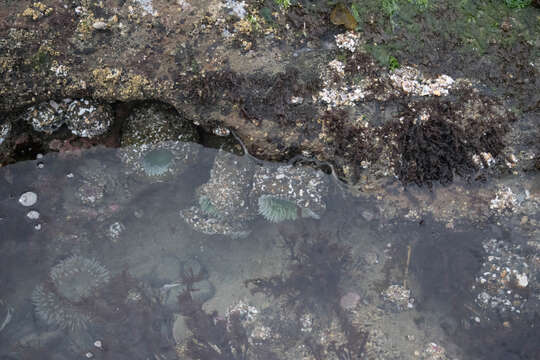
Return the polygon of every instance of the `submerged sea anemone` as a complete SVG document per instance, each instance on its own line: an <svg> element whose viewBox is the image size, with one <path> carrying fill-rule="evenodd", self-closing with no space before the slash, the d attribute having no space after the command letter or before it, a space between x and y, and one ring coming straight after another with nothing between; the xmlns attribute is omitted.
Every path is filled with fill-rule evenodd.
<svg viewBox="0 0 540 360"><path fill-rule="evenodd" d="M197 163L197 156L199 152L199 147L195 145L200 139L196 128L191 122L172 107L162 103L145 103L135 107L122 128L121 148L119 154L122 161L127 167L128 172L134 171L151 181L163 181L186 170L189 166Z"/></svg>
<svg viewBox="0 0 540 360"><path fill-rule="evenodd" d="M286 220L295 220L299 217L309 217L318 219L326 209L325 197L328 192L329 178L320 171L304 166L294 167L290 165L281 166L261 166L254 172L251 196L252 201L258 206L259 213L269 221L274 222L280 222Z"/></svg>
<svg viewBox="0 0 540 360"><path fill-rule="evenodd" d="M164 141L159 143L128 146L120 149L119 154L122 161L127 167L128 174L134 171L148 179L161 180L165 180L184 171L191 165L197 163L199 148L197 144L179 141Z"/></svg>
<svg viewBox="0 0 540 360"><path fill-rule="evenodd" d="M220 216L220 213L212 203L208 196L202 195L200 196L199 197L199 206L202 211L206 214L214 216Z"/></svg>
<svg viewBox="0 0 540 360"><path fill-rule="evenodd" d="M159 149L154 149L144 154L142 158L142 167L144 172L149 176L159 176L163 175L173 166L174 162L174 156L170 150L163 148L157 148Z"/></svg>
<svg viewBox="0 0 540 360"><path fill-rule="evenodd" d="M38 285L34 290L32 294L32 303L34 304L36 314L48 324L57 326L74 331L86 328L91 319L91 315L88 313L80 310L57 294L56 292L49 289L42 285Z"/></svg>
<svg viewBox="0 0 540 360"><path fill-rule="evenodd" d="M91 320L91 314L82 307L81 303L109 282L110 276L109 271L95 260L73 255L52 268L49 275L49 281L37 286L32 295L32 301L35 307L36 314L49 324L73 330L84 329Z"/></svg>
<svg viewBox="0 0 540 360"><path fill-rule="evenodd" d="M293 202L269 195L263 195L258 198L259 214L261 215L266 219L271 222L275 222L275 223L287 220L296 220L298 217L298 210L297 206Z"/></svg>

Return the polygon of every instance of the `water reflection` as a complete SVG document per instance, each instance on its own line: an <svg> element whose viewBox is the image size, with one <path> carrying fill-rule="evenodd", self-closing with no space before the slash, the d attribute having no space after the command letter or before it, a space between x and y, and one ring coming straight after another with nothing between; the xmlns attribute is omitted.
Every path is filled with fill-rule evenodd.
<svg viewBox="0 0 540 360"><path fill-rule="evenodd" d="M360 359L533 358L536 351L532 326L538 325L538 285L532 283L538 270L537 256L524 246L526 239L493 225L460 224L452 230L427 217L421 223L397 217L388 222L382 217L385 201L353 198L336 185L333 178L313 168L254 163L251 159L185 142L182 150L166 142L153 148L93 149L74 154L50 153L41 158L0 168L0 338L2 359L54 358L139 359ZM504 347L493 346L505 338Z"/></svg>

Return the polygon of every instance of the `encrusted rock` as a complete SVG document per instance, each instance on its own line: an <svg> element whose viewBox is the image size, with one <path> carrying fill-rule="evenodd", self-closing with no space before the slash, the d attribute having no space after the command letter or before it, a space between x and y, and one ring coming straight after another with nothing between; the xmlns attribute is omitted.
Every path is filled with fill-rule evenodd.
<svg viewBox="0 0 540 360"><path fill-rule="evenodd" d="M238 222L233 219L216 217L202 211L200 207L194 206L180 211L180 216L195 230L208 235L215 235L217 234L229 236L233 238L243 238L248 236L251 230L250 230L245 222Z"/></svg>
<svg viewBox="0 0 540 360"><path fill-rule="evenodd" d="M65 108L62 103L59 103L53 100L51 100L38 104L40 105L30 107L24 116L26 120L30 122L34 130L40 132L44 132L50 134L60 128L64 123L64 114Z"/></svg>
<svg viewBox="0 0 540 360"><path fill-rule="evenodd" d="M411 297L411 291L400 285L391 285L382 293L384 300L390 303L394 306L394 310L401 311L413 308L413 301Z"/></svg>
<svg viewBox="0 0 540 360"><path fill-rule="evenodd" d="M11 129L11 123L5 123L0 125L0 145L6 140L10 133Z"/></svg>
<svg viewBox="0 0 540 360"><path fill-rule="evenodd" d="M483 242L483 247L486 253L480 270L476 277L473 289L476 294L475 300L476 304L486 312L488 316L495 315L503 319L511 315L517 315L521 313L527 302L527 296L524 296L528 289L531 269L526 258L523 254L523 249L518 245L506 243L505 241L494 239L490 239Z"/></svg>
<svg viewBox="0 0 540 360"><path fill-rule="evenodd" d="M322 171L316 170L309 167L296 167L289 165L284 165L275 167L259 167L255 172L253 179L253 188L251 194L252 201L256 201L259 208L259 212L265 216L268 220L276 222L281 220L281 215L286 215L286 220L292 220L295 218L294 214L295 209L285 209L288 203L298 207L303 217L320 218L326 209L325 195L327 195L329 183L328 178ZM271 210L268 206L272 206Z"/></svg>
<svg viewBox="0 0 540 360"><path fill-rule="evenodd" d="M74 100L68 104L65 114L65 120L68 127L74 135L89 138L95 137L103 134L108 131L113 119L112 108L106 104L101 104L84 99Z"/></svg>
<svg viewBox="0 0 540 360"><path fill-rule="evenodd" d="M250 207L249 194L254 171L254 164L248 157L240 157L224 151L219 151L216 157L210 173L210 179L198 189L197 194L202 209L223 218L234 218L245 221L254 217L255 212Z"/></svg>
<svg viewBox="0 0 540 360"><path fill-rule="evenodd" d="M69 98L65 98L58 102L53 100L41 103L39 105L30 107L25 114L25 118L32 126L35 131L43 132L50 134L59 129L62 125L66 124L73 134L78 136L90 138L104 134L109 128L112 122L113 116L112 110L110 106L106 104L101 104L91 100L83 99L79 99L73 100Z"/></svg>
<svg viewBox="0 0 540 360"><path fill-rule="evenodd" d="M405 66L398 69L394 70L390 76L391 81L394 86L408 94L420 96L439 96L448 95L451 88L454 83L453 79L447 75L440 75L436 78L430 79L423 76L418 69L409 66Z"/></svg>
<svg viewBox="0 0 540 360"><path fill-rule="evenodd" d="M197 131L193 125L177 113L173 108L158 104L151 104L136 108L128 119L124 128L121 142L123 147L119 153L122 160L128 167L129 171L134 171L148 178L159 180L181 173L189 166L197 162L199 150L198 145L191 143L199 140Z"/></svg>
<svg viewBox="0 0 540 360"><path fill-rule="evenodd" d="M176 112L172 107L162 104L155 104L147 104L136 107L128 118L123 129L121 143L122 147L147 144L158 144L165 141L187 141L197 142L199 139L197 131L191 123Z"/></svg>

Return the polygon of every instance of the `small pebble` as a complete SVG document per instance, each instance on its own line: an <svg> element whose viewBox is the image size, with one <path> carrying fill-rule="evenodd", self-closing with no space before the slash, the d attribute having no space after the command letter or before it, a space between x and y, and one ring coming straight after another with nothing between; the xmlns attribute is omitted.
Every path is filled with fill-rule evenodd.
<svg viewBox="0 0 540 360"><path fill-rule="evenodd" d="M103 345L101 340L97 340L94 342L94 346L99 349L103 349Z"/></svg>
<svg viewBox="0 0 540 360"><path fill-rule="evenodd" d="M41 224L36 224L34 227L34 229L38 231L41 230L42 226Z"/></svg>
<svg viewBox="0 0 540 360"><path fill-rule="evenodd" d="M373 220L375 216L371 211L365 210L363 210L361 215L368 222Z"/></svg>
<svg viewBox="0 0 540 360"><path fill-rule="evenodd" d="M140 219L144 216L144 212L140 209L138 209L134 211L134 215L136 218Z"/></svg>
<svg viewBox="0 0 540 360"><path fill-rule="evenodd" d="M87 352L85 355L86 358L90 359L94 357L93 353L91 352Z"/></svg>
<svg viewBox="0 0 540 360"><path fill-rule="evenodd" d="M28 212L26 216L31 220L35 220L39 219L40 215L40 213L38 211L32 210Z"/></svg>
<svg viewBox="0 0 540 360"><path fill-rule="evenodd" d="M103 30L107 28L107 23L106 23L102 21L97 21L92 24L93 28L97 30Z"/></svg>
<svg viewBox="0 0 540 360"><path fill-rule="evenodd" d="M19 199L19 203L22 205L26 207L28 207L32 206L36 204L38 198L36 193L32 192L29 191L22 194Z"/></svg>
<svg viewBox="0 0 540 360"><path fill-rule="evenodd" d="M528 278L526 274L516 274L517 286L521 288L524 288L528 286Z"/></svg>

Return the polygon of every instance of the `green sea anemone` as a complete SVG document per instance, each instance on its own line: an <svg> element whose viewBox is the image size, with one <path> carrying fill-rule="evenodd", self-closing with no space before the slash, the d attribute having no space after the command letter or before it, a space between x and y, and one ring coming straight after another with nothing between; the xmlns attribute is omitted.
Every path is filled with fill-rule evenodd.
<svg viewBox="0 0 540 360"><path fill-rule="evenodd" d="M200 148L198 144L179 141L165 141L160 143L128 146L120 149L118 153L122 161L126 166L127 173L136 172L144 178L153 181L165 181L175 177L185 171L190 166L197 163L198 156Z"/></svg>
<svg viewBox="0 0 540 360"><path fill-rule="evenodd" d="M110 276L109 271L95 260L75 255L62 261L51 269L48 281L36 287L32 294L32 301L35 307L36 314L48 324L71 330L85 329L93 316L79 304L85 300L109 282Z"/></svg>
<svg viewBox="0 0 540 360"><path fill-rule="evenodd" d="M64 299L56 292L49 289L42 285L38 285L34 290L31 298L34 305L36 314L48 324L56 326L74 331L86 328L91 319L91 315L89 313L82 311L68 301Z"/></svg>
<svg viewBox="0 0 540 360"><path fill-rule="evenodd" d="M287 220L296 220L298 217L298 207L293 202L283 199L269 195L261 195L258 200L259 209L259 213L266 219L271 222L275 222L275 223Z"/></svg>
<svg viewBox="0 0 540 360"><path fill-rule="evenodd" d="M166 174L174 164L174 156L170 150L163 148L158 148L149 151L143 155L142 160L142 167L144 172L149 176L160 176Z"/></svg>
<svg viewBox="0 0 540 360"><path fill-rule="evenodd" d="M206 214L214 216L220 216L220 213L212 203L208 197L202 194L199 198L199 205L201 210Z"/></svg>

